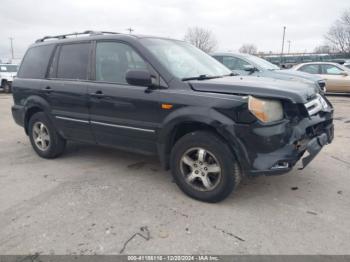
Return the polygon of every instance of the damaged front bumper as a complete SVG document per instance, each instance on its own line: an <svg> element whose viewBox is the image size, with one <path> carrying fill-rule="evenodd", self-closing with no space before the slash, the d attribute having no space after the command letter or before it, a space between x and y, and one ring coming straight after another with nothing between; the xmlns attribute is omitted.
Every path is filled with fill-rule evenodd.
<svg viewBox="0 0 350 262"><path fill-rule="evenodd" d="M303 158L302 159L302 167L298 169L303 170L315 157L321 150L322 149L324 145L331 143L334 137L334 129L333 124L329 126L325 133L313 138L307 145L306 150L309 154L309 155Z"/></svg>
<svg viewBox="0 0 350 262"><path fill-rule="evenodd" d="M248 165L244 168L247 174L252 176L261 175L279 175L290 171L301 158L302 169L306 167L316 156L320 152L324 145L331 143L334 137L333 114L333 108L327 112L322 112L311 117L306 117L297 123L294 124L287 120L277 124L269 126L265 126L257 124L253 127L241 126L237 126L235 132L244 146L248 160Z"/></svg>

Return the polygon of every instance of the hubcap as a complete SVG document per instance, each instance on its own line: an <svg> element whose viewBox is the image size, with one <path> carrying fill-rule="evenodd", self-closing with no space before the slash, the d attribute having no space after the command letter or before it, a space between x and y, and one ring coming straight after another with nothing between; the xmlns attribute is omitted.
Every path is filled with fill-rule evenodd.
<svg viewBox="0 0 350 262"><path fill-rule="evenodd" d="M33 127L33 132L32 130L33 136L33 138L36 146L39 150L44 151L49 147L50 143L50 138L48 128L41 122L36 122Z"/></svg>
<svg viewBox="0 0 350 262"><path fill-rule="evenodd" d="M191 148L184 153L180 161L180 168L181 172L185 179L186 183L197 190L204 191L210 191L214 189L219 183L221 179L221 169L220 164L214 155L210 152L202 148Z"/></svg>

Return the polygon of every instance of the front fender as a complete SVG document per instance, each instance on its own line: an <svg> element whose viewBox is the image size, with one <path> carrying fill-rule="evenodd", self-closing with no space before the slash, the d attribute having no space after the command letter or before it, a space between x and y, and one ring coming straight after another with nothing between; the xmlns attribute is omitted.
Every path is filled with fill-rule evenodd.
<svg viewBox="0 0 350 262"><path fill-rule="evenodd" d="M244 146L235 134L235 126L236 124L233 120L212 108L200 107L185 107L177 110L168 115L163 122L161 130L159 133L157 142L159 154L162 163L167 167L172 145L173 132L181 125L185 123L202 124L211 128L223 139L227 142L239 162L244 170L248 165L248 155Z"/></svg>

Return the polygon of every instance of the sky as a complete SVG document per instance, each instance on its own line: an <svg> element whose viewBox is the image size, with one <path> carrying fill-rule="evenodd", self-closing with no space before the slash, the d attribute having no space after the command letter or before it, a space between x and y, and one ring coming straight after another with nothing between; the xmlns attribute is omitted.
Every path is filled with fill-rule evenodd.
<svg viewBox="0 0 350 262"><path fill-rule="evenodd" d="M313 51L315 47L325 43L324 36L332 24L345 10L350 9L350 0L199 0L93 0L16 0L1 0L0 7L0 59L10 58L10 37L13 38L15 57L20 58L24 53L27 47L37 39L46 35L52 35L89 30L98 30L128 33L126 29L132 27L135 34L143 34L182 39L188 27L196 26L211 30L218 43L217 51L236 51L245 43L251 43L256 45L259 51L268 52L281 52L283 26L286 26L286 41L285 50L289 49L287 41L291 40L290 51L295 52Z"/></svg>

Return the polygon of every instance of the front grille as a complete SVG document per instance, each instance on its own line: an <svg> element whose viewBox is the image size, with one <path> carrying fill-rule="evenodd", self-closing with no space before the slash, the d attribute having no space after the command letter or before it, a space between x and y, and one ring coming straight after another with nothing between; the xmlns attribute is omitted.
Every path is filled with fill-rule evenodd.
<svg viewBox="0 0 350 262"><path fill-rule="evenodd" d="M308 112L309 116L315 115L321 111L326 110L329 106L327 102L325 100L321 95L317 94L317 97L309 102L305 103L305 106Z"/></svg>

